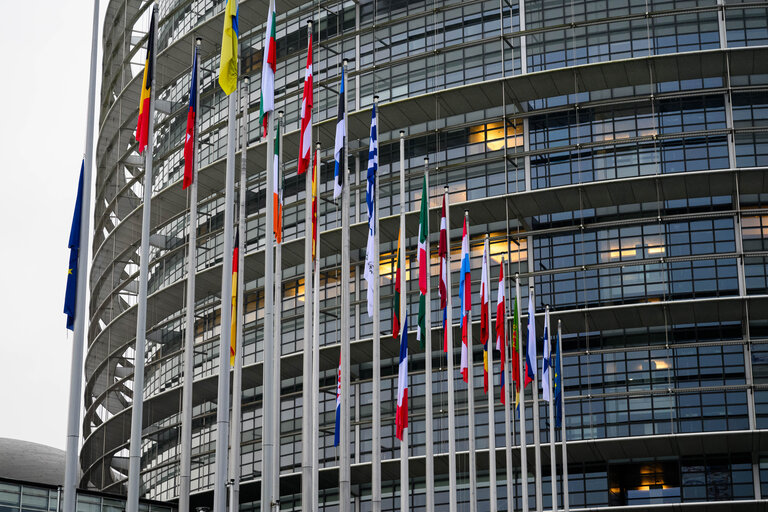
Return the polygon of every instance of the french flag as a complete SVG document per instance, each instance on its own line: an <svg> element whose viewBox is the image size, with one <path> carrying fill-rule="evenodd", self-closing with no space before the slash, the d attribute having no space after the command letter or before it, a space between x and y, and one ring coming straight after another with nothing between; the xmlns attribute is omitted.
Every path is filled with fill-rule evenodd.
<svg viewBox="0 0 768 512"><path fill-rule="evenodd" d="M341 379L342 365L341 353L340 353L338 370L337 373L337 385L336 408L335 423L334 446L338 446L340 441L340 432L341 426L340 422L341 420L340 416L341 412Z"/></svg>
<svg viewBox="0 0 768 512"><path fill-rule="evenodd" d="M461 251L461 263L459 292L461 301L461 319L462 339L461 362L460 370L464 381L468 383L469 378L468 371L468 330L469 314L471 310L471 283L468 234L468 224L467 217L465 214L463 229Z"/></svg>
<svg viewBox="0 0 768 512"><path fill-rule="evenodd" d="M403 432L408 426L408 386L407 382L408 376L408 339L407 335L408 331L407 318L406 314L402 330L401 338L398 380L398 389L396 413L396 436L401 442L403 439ZM337 397L337 432L338 430L338 419L339 403Z"/></svg>

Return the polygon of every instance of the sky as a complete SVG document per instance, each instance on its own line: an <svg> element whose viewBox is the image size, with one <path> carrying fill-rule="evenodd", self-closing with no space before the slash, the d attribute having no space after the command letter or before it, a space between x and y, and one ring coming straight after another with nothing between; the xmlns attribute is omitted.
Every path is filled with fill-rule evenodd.
<svg viewBox="0 0 768 512"><path fill-rule="evenodd" d="M4 99L0 123L0 167L3 179L4 199L0 201L0 269L0 323L2 330L0 337L0 437L20 439L65 449L66 425L72 343L72 333L66 329L63 307L69 252L67 246L81 161L84 155L93 8L93 3L84 1L38 0L33 11L27 2L5 2L0 20L0 44L4 51L4 79L0 81L0 98ZM101 0L101 20L107 0ZM97 73L102 69L99 55ZM97 113L99 100L97 87Z"/></svg>

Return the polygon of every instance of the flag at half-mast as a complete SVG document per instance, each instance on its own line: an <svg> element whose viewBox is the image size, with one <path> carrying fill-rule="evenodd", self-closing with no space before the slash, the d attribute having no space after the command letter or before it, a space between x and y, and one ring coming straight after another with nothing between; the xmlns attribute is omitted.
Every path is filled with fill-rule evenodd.
<svg viewBox="0 0 768 512"><path fill-rule="evenodd" d="M551 354L550 331L550 319L549 310L547 309L545 313L544 334L543 336L544 340L543 350L542 373L541 385L543 392L543 400L550 402L552 396L549 379L551 368Z"/></svg>
<svg viewBox="0 0 768 512"><path fill-rule="evenodd" d="M153 64L153 54L155 50L155 13L153 9L150 21L150 27L148 36L146 56L140 97L139 112L135 137L138 143L138 151L141 155L148 142L149 128L149 121L152 114L150 111L150 105L151 89L154 75Z"/></svg>
<svg viewBox="0 0 768 512"><path fill-rule="evenodd" d="M342 360L340 352L337 374L336 400L335 417L334 446L339 446L340 439L341 419L341 410L342 376Z"/></svg>
<svg viewBox="0 0 768 512"><path fill-rule="evenodd" d="M446 194L443 197L440 226L438 251L439 261L439 283L438 287L440 300L440 307L443 313L443 326L444 352L449 352L448 341L447 310L450 305L450 291L447 284L448 268L447 257L448 259L448 238L446 218L447 213Z"/></svg>
<svg viewBox="0 0 768 512"><path fill-rule="evenodd" d="M238 321L237 308L237 287L238 279L239 245L239 226L236 230L232 258L232 296L231 305L230 348L230 367L234 367L237 348L237 325Z"/></svg>
<svg viewBox="0 0 768 512"><path fill-rule="evenodd" d="M238 20L238 4L237 0L227 0L224 18L224 25L223 29L218 83L226 95L230 95L237 88L238 68L238 39L239 35Z"/></svg>
<svg viewBox="0 0 768 512"><path fill-rule="evenodd" d="M463 228L461 251L461 263L459 292L461 303L461 307L460 311L461 317L462 344L461 351L461 364L460 368L464 382L469 382L468 356L469 342L468 338L469 318L469 314L471 311L471 281L467 217L465 216Z"/></svg>
<svg viewBox="0 0 768 512"><path fill-rule="evenodd" d="M316 154L313 156L312 179L312 256L313 262L317 256L317 243L318 221L318 209L317 192L318 170L318 166Z"/></svg>
<svg viewBox="0 0 768 512"><path fill-rule="evenodd" d="M274 147L273 172L273 233L277 244L281 243L282 239L282 198L279 167L280 135L280 120L276 124Z"/></svg>
<svg viewBox="0 0 768 512"><path fill-rule="evenodd" d="M268 126L268 117L274 110L274 87L276 68L276 13L274 0L270 0L269 10L267 20L263 53L263 58L261 84L260 119L260 124L262 124L264 136L267 136Z"/></svg>
<svg viewBox="0 0 768 512"><path fill-rule="evenodd" d="M488 394L489 384L489 373L492 372L492 367L489 372L489 355L488 351L493 349L490 344L490 295L488 251L484 248L482 264L480 299L481 311L480 340L483 347L483 388L485 393Z"/></svg>
<svg viewBox="0 0 768 512"><path fill-rule="evenodd" d="M504 273L504 259L502 258L500 269L497 299L496 326L496 349L500 351L500 389L501 403L506 405L506 379L505 375L506 353L506 334L505 330L506 324L505 280Z"/></svg>
<svg viewBox="0 0 768 512"><path fill-rule="evenodd" d="M309 37L308 50L304 84L300 116L301 123L300 140L300 148L298 164L298 174L302 174L306 173L310 165L312 152L311 143L313 96L313 76L312 61L313 57L312 48L312 34L310 30Z"/></svg>
<svg viewBox="0 0 768 512"><path fill-rule="evenodd" d="M417 337L421 349L424 349L426 337L426 329L431 328L426 323L426 310L430 305L427 300L427 288L429 257L427 253L427 241L429 234L428 209L429 209L429 196L427 186L427 178L425 174L423 181L418 240L418 250L419 286L419 300Z"/></svg>
<svg viewBox="0 0 768 512"><path fill-rule="evenodd" d="M344 69L342 68L340 87L339 91L337 120L335 136L334 155L335 164L334 175L334 199L338 199L341 195L346 177L344 175L344 164L342 159L346 158L344 149L345 145L346 126L345 97L344 93L345 83L345 78Z"/></svg>
<svg viewBox="0 0 768 512"><path fill-rule="evenodd" d="M562 389L561 361L562 361L560 332L558 331L554 345L552 358L553 380L553 392L555 404L555 421L556 427L561 427L562 423L562 401L561 397Z"/></svg>
<svg viewBox="0 0 768 512"><path fill-rule="evenodd" d="M374 287L379 285L375 281L374 265L378 265L378 260L375 262L375 237L377 208L376 199L376 178L378 167L378 151L376 105L374 104L372 110L372 118L371 122L366 189L366 199L368 214L368 234L366 254L364 270L364 277L367 283L367 313L369 317L373 317L374 307L378 307L378 304L374 305Z"/></svg>
<svg viewBox="0 0 768 512"><path fill-rule="evenodd" d="M195 123L197 107L197 87L198 65L198 48L195 47L191 78L189 97L189 105L187 119L186 133L184 145L184 167L183 184L182 188L185 189L191 185L194 179L195 140L196 136L195 129L196 123Z"/></svg>
<svg viewBox="0 0 768 512"><path fill-rule="evenodd" d="M401 267L400 258L402 233L399 233L397 249L395 255L395 287L393 299L392 325L393 333L393 339L397 340L400 333L401 287Z"/></svg>
<svg viewBox="0 0 768 512"><path fill-rule="evenodd" d="M83 180L84 168L84 161L82 161L76 200L68 245L70 252L67 280L65 295L64 312L67 316L66 324L66 328L74 331L74 327L76 312L76 304L78 269L78 265L80 242L80 234L82 215Z"/></svg>
<svg viewBox="0 0 768 512"><path fill-rule="evenodd" d="M536 336L535 313L534 301L532 295L534 294L530 292L528 302L528 333L526 357L525 380L525 387L536 378L537 370L537 363Z"/></svg>
<svg viewBox="0 0 768 512"><path fill-rule="evenodd" d="M401 442L403 439L403 432L408 426L408 349L407 326L407 313L403 325L400 347L398 379L398 389L396 411L396 436Z"/></svg>

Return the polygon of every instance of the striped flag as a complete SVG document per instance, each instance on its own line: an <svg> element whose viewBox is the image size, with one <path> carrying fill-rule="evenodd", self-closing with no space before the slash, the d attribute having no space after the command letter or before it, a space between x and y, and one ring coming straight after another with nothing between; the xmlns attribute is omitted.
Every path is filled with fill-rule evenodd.
<svg viewBox="0 0 768 512"><path fill-rule="evenodd" d="M398 384L398 390L396 412L396 436L401 442L403 439L403 432L408 426L408 360L407 315L405 316L401 338L399 363Z"/></svg>
<svg viewBox="0 0 768 512"><path fill-rule="evenodd" d="M429 306L427 302L427 287L429 256L427 253L427 239L429 235L428 209L429 197L427 186L427 178L425 174L423 181L420 215L418 242L419 293L418 325L417 338L420 344L420 348L424 350L426 337L426 329L430 327L426 325L426 311Z"/></svg>
<svg viewBox="0 0 768 512"><path fill-rule="evenodd" d="M546 402L551 400L551 392L549 380L549 376L551 367L551 351L549 327L549 310L547 309L545 313L543 356L543 365L541 385L543 392L543 398Z"/></svg>
<svg viewBox="0 0 768 512"><path fill-rule="evenodd" d="M480 295L481 303L481 317L480 336L483 347L483 367L484 371L483 378L483 387L486 394L488 393L489 383L488 351L492 349L489 343L490 337L490 293L488 259L488 252L484 249L482 262L481 285Z"/></svg>
<svg viewBox="0 0 768 512"><path fill-rule="evenodd" d="M345 143L346 121L346 117L344 95L345 81L344 70L342 67L341 83L339 92L337 122L336 126L334 154L335 163L334 178L334 199L340 198L342 192L345 178L344 173L344 167L342 159L346 158L344 150Z"/></svg>
<svg viewBox="0 0 768 512"><path fill-rule="evenodd" d="M501 403L506 404L505 372L506 354L506 332L505 334L506 318L505 287L504 266L504 259L502 258L500 270L497 299L496 326L496 349L500 351L500 381Z"/></svg>
<svg viewBox="0 0 768 512"><path fill-rule="evenodd" d="M338 446L340 441L341 417L341 389L342 391L341 383L342 365L341 352L339 358L339 363L337 373L336 404L335 421L334 442L334 446Z"/></svg>
<svg viewBox="0 0 768 512"><path fill-rule="evenodd" d="M459 291L461 302L461 321L462 339L461 362L460 368L464 382L469 382L468 367L468 350L469 346L468 333L469 314L471 311L471 278L470 269L469 246L467 218L465 216L463 228L461 251L461 258L460 281Z"/></svg>
<svg viewBox="0 0 768 512"><path fill-rule="evenodd" d="M238 316L237 318L237 291L238 273L239 251L239 226L236 230L235 238L233 247L232 264L232 290L231 313L230 363L230 367L234 367L237 346L236 341Z"/></svg>
<svg viewBox="0 0 768 512"><path fill-rule="evenodd" d="M270 3L266 27L263 57L261 84L260 119L260 124L262 124L264 136L267 136L268 118L269 114L274 111L274 85L276 69L276 13L274 0L270 0Z"/></svg>
<svg viewBox="0 0 768 512"><path fill-rule="evenodd" d="M153 68L153 54L155 50L155 12L153 8L151 17L148 38L144 72L140 97L139 112L135 137L138 143L138 151L141 155L148 141L149 127L149 120L151 115L150 106L151 89L154 75Z"/></svg>
<svg viewBox="0 0 768 512"><path fill-rule="evenodd" d="M367 283L367 312L369 317L373 317L374 307L374 287L379 285L375 282L374 265L378 265L378 261L374 261L375 251L374 240L375 236L377 208L375 201L375 195L376 177L378 166L378 151L376 105L374 103L372 111L372 119L371 123L368 162L367 179L366 198L368 213L368 235L364 273L364 277Z"/></svg>
<svg viewBox="0 0 768 512"><path fill-rule="evenodd" d="M536 378L537 372L537 361L536 336L535 313L533 295L532 292L529 296L528 307L528 334L526 358L525 385L526 386Z"/></svg>
<svg viewBox="0 0 768 512"><path fill-rule="evenodd" d="M282 196L279 167L280 163L279 160L280 128L281 130L279 119L276 125L274 147L273 174L273 231L275 238L277 244L281 243L282 233Z"/></svg>
<svg viewBox="0 0 768 512"><path fill-rule="evenodd" d="M316 258L317 252L318 213L317 188L318 175L317 170L318 167L316 154L313 158L312 179L312 254L313 262Z"/></svg>
<svg viewBox="0 0 768 512"><path fill-rule="evenodd" d="M313 96L312 41L312 35L310 31L309 36L308 50L303 93L300 115L301 122L300 143L300 149L298 165L298 174L305 174L310 164L312 148L311 147L311 141Z"/></svg>
<svg viewBox="0 0 768 512"><path fill-rule="evenodd" d="M237 0L228 0L225 8L224 27L222 37L220 64L218 81L222 89L226 95L230 95L237 88L238 68L238 39L239 35L238 18L239 8Z"/></svg>
<svg viewBox="0 0 768 512"><path fill-rule="evenodd" d="M400 262L401 240L402 233L399 232L397 250L395 256L395 287L393 299L393 312L392 316L393 322L393 339L397 341L400 331L400 312L401 282L401 267Z"/></svg>
<svg viewBox="0 0 768 512"><path fill-rule="evenodd" d="M447 310L450 305L450 295L447 284L448 268L447 260L448 252L448 242L446 218L447 211L446 198L444 194L441 215L438 252L440 264L439 267L439 288L440 304L443 314L444 352L449 352L448 341Z"/></svg>
<svg viewBox="0 0 768 512"><path fill-rule="evenodd" d="M195 47L193 63L189 96L189 105L184 146L184 161L183 190L192 184L194 177L194 162L195 156L194 151L196 134L195 131L195 123L197 104L198 48Z"/></svg>

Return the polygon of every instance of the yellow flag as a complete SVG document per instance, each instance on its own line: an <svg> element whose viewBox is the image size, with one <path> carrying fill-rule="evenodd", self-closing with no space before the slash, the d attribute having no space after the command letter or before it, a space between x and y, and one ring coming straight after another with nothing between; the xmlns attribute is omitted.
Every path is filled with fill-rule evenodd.
<svg viewBox="0 0 768 512"><path fill-rule="evenodd" d="M239 35L238 22L238 9L237 0L227 0L222 38L221 53L219 73L219 83L225 94L229 95L237 88L238 66L238 39Z"/></svg>

